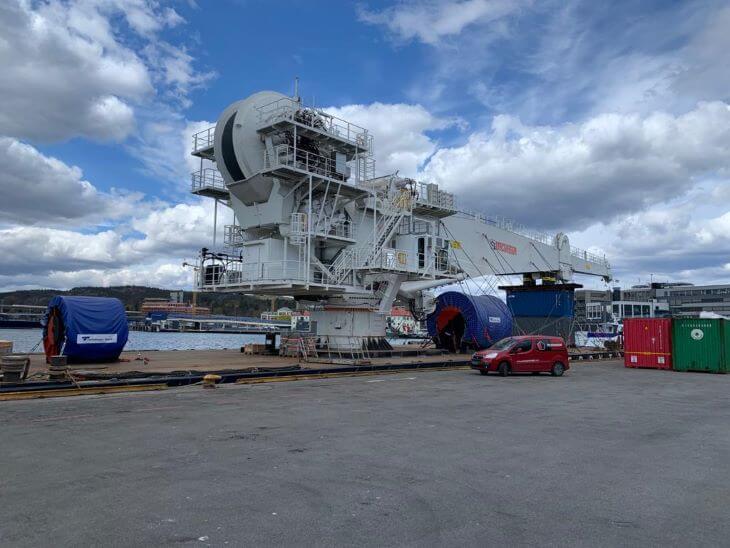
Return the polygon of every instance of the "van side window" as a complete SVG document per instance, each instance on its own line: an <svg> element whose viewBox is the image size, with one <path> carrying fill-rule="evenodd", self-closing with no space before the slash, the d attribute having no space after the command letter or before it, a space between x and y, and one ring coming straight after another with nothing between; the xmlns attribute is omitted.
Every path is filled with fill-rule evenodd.
<svg viewBox="0 0 730 548"><path fill-rule="evenodd" d="M515 347L516 352L518 353L522 352L526 352L530 350L532 346L532 341L528 339L529 340L520 341Z"/></svg>
<svg viewBox="0 0 730 548"><path fill-rule="evenodd" d="M536 346L537 350L541 351L545 351L550 350L550 341L548 340L542 339L537 342Z"/></svg>

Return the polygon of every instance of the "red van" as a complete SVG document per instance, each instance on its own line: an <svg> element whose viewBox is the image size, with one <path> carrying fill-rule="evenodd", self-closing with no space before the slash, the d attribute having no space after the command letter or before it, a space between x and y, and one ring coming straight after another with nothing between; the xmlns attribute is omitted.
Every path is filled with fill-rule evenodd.
<svg viewBox="0 0 730 548"><path fill-rule="evenodd" d="M564 340L559 337L535 335L518 336L502 339L488 349L481 350L473 354L471 361L471 367L480 371L481 375L486 375L490 371L496 371L502 376L513 373L529 372L533 374L538 374L542 372L549 372L554 376L561 376L569 368L567 347Z"/></svg>

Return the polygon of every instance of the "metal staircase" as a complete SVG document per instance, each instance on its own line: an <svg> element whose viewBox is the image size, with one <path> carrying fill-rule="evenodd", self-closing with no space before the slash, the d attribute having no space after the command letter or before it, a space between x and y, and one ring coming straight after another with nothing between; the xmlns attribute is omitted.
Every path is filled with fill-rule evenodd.
<svg viewBox="0 0 730 548"><path fill-rule="evenodd" d="M379 255L386 243L392 238L404 216L411 213L412 197L408 190L404 189L395 194L393 199L387 201L375 198L379 215L374 241L344 249L338 255L330 267L331 282L338 285L343 282L352 271L371 266Z"/></svg>

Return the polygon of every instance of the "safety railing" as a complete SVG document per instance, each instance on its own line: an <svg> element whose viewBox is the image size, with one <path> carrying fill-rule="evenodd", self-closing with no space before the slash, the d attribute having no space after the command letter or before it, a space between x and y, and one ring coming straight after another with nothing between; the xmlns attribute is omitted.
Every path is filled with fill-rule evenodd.
<svg viewBox="0 0 730 548"><path fill-rule="evenodd" d="M223 240L225 246L234 247L242 246L241 245L248 240L244 230L240 226L236 225L224 225L224 236Z"/></svg>
<svg viewBox="0 0 730 548"><path fill-rule="evenodd" d="M293 281L305 282L307 277L306 265L296 260L279 261L253 262L233 261L205 264L199 271L197 276L199 288L217 288L234 287L251 283Z"/></svg>
<svg viewBox="0 0 730 548"><path fill-rule="evenodd" d="M227 190L225 183L220 173L215 168L203 168L205 169L191 173L191 188L192 192L197 192L206 189L212 189L224 191Z"/></svg>
<svg viewBox="0 0 730 548"><path fill-rule="evenodd" d="M347 280L352 278L352 273L358 264L361 262L364 250L358 247L349 247L342 250L333 262L328 265L331 275L332 283L339 284Z"/></svg>
<svg viewBox="0 0 730 548"><path fill-rule="evenodd" d="M445 250L439 250L431 254L420 253L416 254L416 258L417 262L416 267L419 274L429 275L438 274L445 274L449 272L449 265L448 252Z"/></svg>
<svg viewBox="0 0 730 548"><path fill-rule="evenodd" d="M347 181L347 174L337 172L337 165L335 160L287 145L277 145L274 149L273 154L269 154L268 150L264 150L264 169L277 169L283 167L287 167L294 168L309 173L342 181Z"/></svg>
<svg viewBox="0 0 730 548"><path fill-rule="evenodd" d="M414 189L416 202L430 206L453 211L457 210L454 194L438 189L438 185L417 182Z"/></svg>
<svg viewBox="0 0 730 548"><path fill-rule="evenodd" d="M318 109L305 107L299 102L286 96L257 108L259 129L270 126L282 121L287 121L309 127L355 145L364 150L369 150L372 145L372 137L366 129Z"/></svg>
<svg viewBox="0 0 730 548"><path fill-rule="evenodd" d="M375 159L371 156L367 155L365 156L359 156L354 163L355 167L355 177L359 182L363 182L375 178ZM368 150L373 150L370 146Z"/></svg>
<svg viewBox="0 0 730 548"><path fill-rule="evenodd" d="M390 248L382 248L369 262L368 267L392 271L407 271L411 270L409 263L409 253L405 250Z"/></svg>
<svg viewBox="0 0 730 548"><path fill-rule="evenodd" d="M555 246L555 237L542 232L527 228L526 226L504 217L483 215L469 210L459 209L459 214L471 218L475 219L481 222L525 237L538 242L551 246ZM571 256L608 267L610 267L610 264L606 257L590 252L574 246L570 246L570 252Z"/></svg>
<svg viewBox="0 0 730 548"><path fill-rule="evenodd" d="M350 239L355 239L356 228L350 220L333 222L327 219L323 219L312 227L312 234L322 237L326 237L331 236ZM301 243L305 240L309 230L306 213L292 213L290 217L290 227L291 225L290 240L293 243Z"/></svg>
<svg viewBox="0 0 730 548"><path fill-rule="evenodd" d="M316 227L316 233L320 235L327 236L331 236L350 239L354 239L355 237L356 230L354 226L351 222L347 221L346 222L337 224L331 226L329 230L320 229Z"/></svg>
<svg viewBox="0 0 730 548"><path fill-rule="evenodd" d="M398 225L397 234L402 235L424 235L431 234L433 230L432 224L429 222L410 217L404 217Z"/></svg>
<svg viewBox="0 0 730 548"><path fill-rule="evenodd" d="M571 245L570 250L571 255L580 259L598 264L601 264L605 266L611 266L605 256L601 256L597 254L582 249Z"/></svg>
<svg viewBox="0 0 730 548"><path fill-rule="evenodd" d="M390 216L400 216L404 213L408 213L412 209L414 202L414 197L408 189L404 188L388 191L384 194L376 194L369 198L371 207L376 207L379 215Z"/></svg>
<svg viewBox="0 0 730 548"><path fill-rule="evenodd" d="M290 225L291 229L290 240L293 245L301 245L306 241L308 233L307 214L295 212L290 215Z"/></svg>
<svg viewBox="0 0 730 548"><path fill-rule="evenodd" d="M208 128L193 134L192 138L193 140L193 153L210 148L214 146L215 130L215 125Z"/></svg>
<svg viewBox="0 0 730 548"><path fill-rule="evenodd" d="M447 272L450 266L448 252L445 250L438 250L435 255L433 261L435 271L440 273Z"/></svg>
<svg viewBox="0 0 730 548"><path fill-rule="evenodd" d="M531 229L506 217L495 216L491 216L468 210L459 209L459 213L464 216L471 218L483 223L511 232L524 236L532 240L540 242L549 245L553 245L554 238L545 233Z"/></svg>

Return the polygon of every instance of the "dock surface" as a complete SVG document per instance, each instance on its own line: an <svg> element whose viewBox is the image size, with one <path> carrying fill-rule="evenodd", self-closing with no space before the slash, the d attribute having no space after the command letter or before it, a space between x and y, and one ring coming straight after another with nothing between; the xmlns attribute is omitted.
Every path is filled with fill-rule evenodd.
<svg viewBox="0 0 730 548"><path fill-rule="evenodd" d="M266 355L248 355L241 353L239 349L227 350L198 350L122 352L121 361L110 363L72 364L68 367L73 371L90 371L113 374L133 372L154 373L169 373L181 371L192 371L196 372L251 369L288 368L298 365L303 368L327 368L327 359L302 361L294 357L285 357ZM452 355L434 356L412 356L373 358L369 360L374 364L392 363L403 364L419 362L458 361L468 360L470 355ZM31 359L30 375L46 373L48 369L44 354L32 354Z"/></svg>
<svg viewBox="0 0 730 548"><path fill-rule="evenodd" d="M545 376L483 377L469 370L423 372L249 385L226 385L210 391L194 386L153 393L123 394L2 403L3 460L0 546L159 545L417 546L512 545L608 546L625 545L724 545L730 536L725 503L730 486L727 464L730 448L729 376L626 369L616 361L575 366L561 379Z"/></svg>

